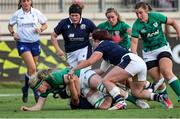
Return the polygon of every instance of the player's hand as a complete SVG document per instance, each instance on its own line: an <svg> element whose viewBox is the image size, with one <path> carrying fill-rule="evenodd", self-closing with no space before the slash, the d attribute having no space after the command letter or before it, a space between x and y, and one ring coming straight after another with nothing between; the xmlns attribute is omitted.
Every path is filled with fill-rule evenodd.
<svg viewBox="0 0 180 119"><path fill-rule="evenodd" d="M75 69L72 69L68 72L68 76L71 80L75 71L73 70Z"/></svg>
<svg viewBox="0 0 180 119"><path fill-rule="evenodd" d="M22 106L21 109L21 111L30 111L28 107L24 106Z"/></svg>
<svg viewBox="0 0 180 119"><path fill-rule="evenodd" d="M176 40L180 40L180 36L178 36L177 35Z"/></svg>
<svg viewBox="0 0 180 119"><path fill-rule="evenodd" d="M71 99L72 104L76 106L80 105L79 104L79 99Z"/></svg>
<svg viewBox="0 0 180 119"><path fill-rule="evenodd" d="M17 33L13 33L13 35L12 35L15 41L18 41L20 39Z"/></svg>
<svg viewBox="0 0 180 119"><path fill-rule="evenodd" d="M56 54L64 61L66 61L66 57L64 52L59 50L57 50Z"/></svg>
<svg viewBox="0 0 180 119"><path fill-rule="evenodd" d="M40 28L36 28L35 31L35 32L39 34L43 32L42 31Z"/></svg>

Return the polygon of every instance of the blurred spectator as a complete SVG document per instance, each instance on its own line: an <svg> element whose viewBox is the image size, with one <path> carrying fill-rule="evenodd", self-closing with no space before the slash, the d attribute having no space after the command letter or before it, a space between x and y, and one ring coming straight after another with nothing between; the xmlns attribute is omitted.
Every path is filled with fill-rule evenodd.
<svg viewBox="0 0 180 119"><path fill-rule="evenodd" d="M162 8L172 8L172 0L159 0L159 7Z"/></svg>

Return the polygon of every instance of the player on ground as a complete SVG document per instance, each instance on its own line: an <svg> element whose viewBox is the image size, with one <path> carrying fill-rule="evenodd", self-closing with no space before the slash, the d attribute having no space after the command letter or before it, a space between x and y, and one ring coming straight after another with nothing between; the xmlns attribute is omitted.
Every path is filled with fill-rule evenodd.
<svg viewBox="0 0 180 119"><path fill-rule="evenodd" d="M71 98L71 106L73 109L78 108L83 109L92 108L107 109L111 106L112 100L111 96L108 96L108 95L98 91L97 90L98 85L101 83L101 77L94 72L95 71L89 70L83 71L83 73L80 73L80 70L76 71L75 75L72 76L72 78L68 77L67 73L71 70L68 68L64 68L66 69L58 70L44 70L37 73L37 77L36 75L33 79L34 80L30 80L30 85L33 90L39 90L40 94L40 97L38 101L34 106L30 107L23 106L22 105L21 110L26 111L32 111L41 110L43 107L49 93L53 93L55 95L57 94L61 96L59 97L66 98ZM80 94L80 90L83 97L79 98ZM92 104L91 105L90 107L87 103L88 103ZM87 101L83 98L84 96L87 100Z"/></svg>

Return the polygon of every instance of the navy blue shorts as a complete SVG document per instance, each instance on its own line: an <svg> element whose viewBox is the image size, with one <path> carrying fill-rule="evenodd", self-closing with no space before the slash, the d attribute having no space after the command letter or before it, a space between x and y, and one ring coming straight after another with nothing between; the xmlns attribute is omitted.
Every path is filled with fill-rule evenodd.
<svg viewBox="0 0 180 119"><path fill-rule="evenodd" d="M40 54L41 48L40 43L41 42L37 41L32 43L21 42L17 42L17 49L20 57L24 52L29 51L32 53L33 57L41 55Z"/></svg>
<svg viewBox="0 0 180 119"><path fill-rule="evenodd" d="M80 95L79 101L80 101L78 106L73 105L70 101L70 105L71 109L94 109L94 108L87 100L87 99L81 96Z"/></svg>

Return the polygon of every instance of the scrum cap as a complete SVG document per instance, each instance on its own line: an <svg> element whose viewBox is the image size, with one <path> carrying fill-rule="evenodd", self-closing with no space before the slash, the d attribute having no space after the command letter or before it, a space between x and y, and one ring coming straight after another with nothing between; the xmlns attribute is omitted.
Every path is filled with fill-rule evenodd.
<svg viewBox="0 0 180 119"><path fill-rule="evenodd" d="M36 73L36 75L34 75L34 77L30 80L29 81L29 85L33 90L37 90L42 83L49 75L52 71L52 69L47 69L45 70L41 70Z"/></svg>
<svg viewBox="0 0 180 119"><path fill-rule="evenodd" d="M80 14L81 17L82 9L78 4L72 4L69 8L69 14L73 13L77 13Z"/></svg>

